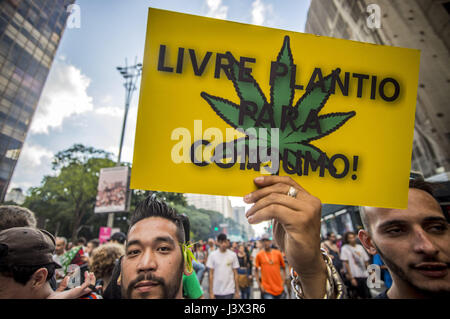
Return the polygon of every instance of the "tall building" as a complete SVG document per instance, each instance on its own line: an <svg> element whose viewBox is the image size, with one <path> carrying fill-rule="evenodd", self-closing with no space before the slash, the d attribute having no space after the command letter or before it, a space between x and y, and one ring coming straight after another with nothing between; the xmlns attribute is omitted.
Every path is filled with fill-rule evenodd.
<svg viewBox="0 0 450 319"><path fill-rule="evenodd" d="M245 207L232 207L233 215L233 220L237 223L241 225L245 225L247 221L245 215Z"/></svg>
<svg viewBox="0 0 450 319"><path fill-rule="evenodd" d="M20 188L13 188L6 194L5 198L5 202L13 202L19 205L22 205L25 201L26 196L23 193L22 189Z"/></svg>
<svg viewBox="0 0 450 319"><path fill-rule="evenodd" d="M0 202L4 199L9 182L14 170L39 100L45 82L55 54L65 28L67 18L70 14L66 8L76 0L1 0L0 5Z"/></svg>
<svg viewBox="0 0 450 319"><path fill-rule="evenodd" d="M225 218L233 218L233 212L230 199L225 196L206 195L198 194L184 194L188 205L192 205L198 208L202 208L207 210L211 210L220 212Z"/></svg>
<svg viewBox="0 0 450 319"><path fill-rule="evenodd" d="M419 82L416 110L415 127L412 160L412 170L421 171L426 178L444 172L450 172L450 60L450 1L438 0L312 0L304 32L320 35L371 43L418 49L421 51ZM373 12L368 13L369 4L375 4L380 7L381 28L369 28L368 19Z"/></svg>

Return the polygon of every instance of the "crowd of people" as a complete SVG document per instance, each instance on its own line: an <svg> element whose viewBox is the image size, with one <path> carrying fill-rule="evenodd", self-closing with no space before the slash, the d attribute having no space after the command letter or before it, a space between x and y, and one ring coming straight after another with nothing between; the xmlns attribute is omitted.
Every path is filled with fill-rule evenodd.
<svg viewBox="0 0 450 319"><path fill-rule="evenodd" d="M0 206L0 298L129 299L154 298L222 299L347 298L413 298L448 297L450 292L450 244L449 218L434 197L431 186L424 182L410 181L408 208L404 210L369 207L363 207L360 214L365 228L357 233L347 232L342 236L332 233L322 240L320 234L321 202L288 177L267 176L254 179L258 190L244 197L244 201L255 204L245 213L249 223L254 224L266 220L273 221L273 239L266 234L259 241L243 242L230 242L226 234L192 243L190 236L190 219L154 196L147 197L131 214L127 233L115 232L107 243L100 244L99 240L80 238L73 243L37 228L34 213L26 208L15 206ZM380 265L384 289L375 295L369 288L369 264Z"/></svg>

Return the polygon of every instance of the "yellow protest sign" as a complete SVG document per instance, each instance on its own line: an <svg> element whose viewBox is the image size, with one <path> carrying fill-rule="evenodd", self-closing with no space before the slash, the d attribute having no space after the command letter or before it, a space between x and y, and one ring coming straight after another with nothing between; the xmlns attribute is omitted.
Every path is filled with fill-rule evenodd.
<svg viewBox="0 0 450 319"><path fill-rule="evenodd" d="M254 190L253 178L263 174L276 174L290 176L325 203L401 208L406 208L418 80L420 52L416 50L362 43L207 18L150 8L137 123L131 184L131 188L176 192L242 196Z"/></svg>

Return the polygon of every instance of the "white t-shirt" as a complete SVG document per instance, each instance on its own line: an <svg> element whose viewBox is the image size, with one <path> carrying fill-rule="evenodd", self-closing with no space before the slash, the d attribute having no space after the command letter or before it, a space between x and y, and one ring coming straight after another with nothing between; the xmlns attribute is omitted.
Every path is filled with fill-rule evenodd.
<svg viewBox="0 0 450 319"><path fill-rule="evenodd" d="M360 245L356 244L355 247L347 244L342 247L340 257L342 261L348 261L351 273L353 277L358 278L368 278L368 273L365 264L366 261L369 261L369 257L364 248Z"/></svg>
<svg viewBox="0 0 450 319"><path fill-rule="evenodd" d="M209 256L207 261L206 266L207 267L214 270L213 279L213 291L214 295L227 295L235 293L235 282L233 270L239 268L239 264L237 256L233 251L227 249L226 252L221 253L220 249L215 249Z"/></svg>

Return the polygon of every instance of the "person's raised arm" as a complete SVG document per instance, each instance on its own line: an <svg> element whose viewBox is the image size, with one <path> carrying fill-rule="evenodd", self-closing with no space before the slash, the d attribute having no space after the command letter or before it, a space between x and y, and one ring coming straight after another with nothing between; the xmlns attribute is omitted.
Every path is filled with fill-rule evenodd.
<svg viewBox="0 0 450 319"><path fill-rule="evenodd" d="M320 249L321 201L309 193L288 176L261 176L253 180L259 189L245 196L244 200L248 203L254 203L246 215L250 224L254 224L274 219L274 237L277 244L285 253L288 261L298 275L305 298L323 298L326 292L327 268ZM292 187L293 192L288 195Z"/></svg>

